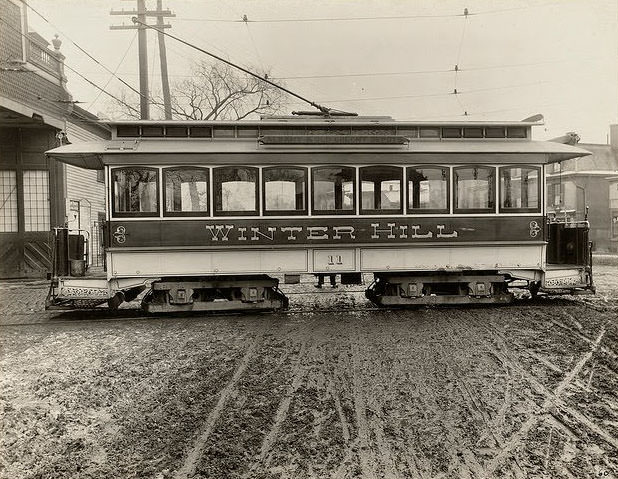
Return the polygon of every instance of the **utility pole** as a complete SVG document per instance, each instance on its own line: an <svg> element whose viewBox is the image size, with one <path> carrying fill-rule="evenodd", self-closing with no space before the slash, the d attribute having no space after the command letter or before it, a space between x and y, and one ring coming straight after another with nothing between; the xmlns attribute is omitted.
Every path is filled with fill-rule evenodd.
<svg viewBox="0 0 618 479"><path fill-rule="evenodd" d="M149 119L149 93L148 70L147 43L147 27L141 24L135 25L123 25L111 25L110 30L131 30L138 29L139 74L140 78L140 113L141 119ZM146 10L145 0L137 0L137 8L134 10L112 10L109 15L137 16L139 22L146 24L146 17L157 17L157 23L156 28L162 30L166 28L171 28L171 25L163 23L163 18L176 16L169 10L163 10L161 4L161 0L157 1L157 10ZM165 48L164 44L160 38L165 36L159 32L159 41L163 90L165 102L166 119L171 119L171 105L169 95L169 84L167 76L167 62Z"/></svg>
<svg viewBox="0 0 618 479"><path fill-rule="evenodd" d="M157 0L157 16L158 40L160 59L161 76L162 90L164 101L165 119L168 120L172 119L171 102L171 98L169 84L167 64L167 60L165 42L165 35L163 34L164 18L162 7L162 0ZM172 14L167 15L168 16L176 16Z"/></svg>

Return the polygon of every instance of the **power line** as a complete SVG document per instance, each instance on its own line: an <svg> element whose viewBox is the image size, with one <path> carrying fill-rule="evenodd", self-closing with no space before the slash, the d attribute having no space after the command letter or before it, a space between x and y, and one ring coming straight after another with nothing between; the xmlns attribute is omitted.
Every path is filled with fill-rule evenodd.
<svg viewBox="0 0 618 479"><path fill-rule="evenodd" d="M452 68L447 70L425 70L411 71L389 72L368 72L344 74L313 75L299 76L287 76L281 77L277 76L273 78L280 80L315 79L336 78L359 77L386 76L397 76L404 75L423 74L446 73L454 71Z"/></svg>
<svg viewBox="0 0 618 479"><path fill-rule="evenodd" d="M64 63L64 66L73 72L92 86L98 89L103 93L104 93L125 106L130 109L138 113L140 112L132 106L107 91L103 88L96 84L80 73L76 70L69 66L68 64Z"/></svg>
<svg viewBox="0 0 618 479"><path fill-rule="evenodd" d="M137 112L137 110L122 100L118 98L93 82L64 62L63 65L67 68L72 71L93 86L100 90L120 103ZM14 27L7 21L0 17L0 21L6 25L11 29L19 34L23 37L27 39L27 35L22 32Z"/></svg>
<svg viewBox="0 0 618 479"><path fill-rule="evenodd" d="M272 19L260 19L256 20L248 19L225 19L203 18L190 18L178 19L178 21L193 22L210 22L233 23L242 23L246 22L253 23L284 23L307 22L342 22L357 21L390 20L425 19L458 18L456 17L486 15L504 13L512 11L549 6L555 6L557 3L548 3L546 4L490 10L474 12L454 14L430 14L375 16L349 17L333 17L311 18L294 18Z"/></svg>
<svg viewBox="0 0 618 479"><path fill-rule="evenodd" d="M124 61L134 42L137 36L137 32L136 32L130 42L125 52L116 67L113 74L110 77L106 83L103 88L106 89L109 84ZM93 107L100 97L103 91L100 91L94 100L90 103L89 108Z"/></svg>
<svg viewBox="0 0 618 479"><path fill-rule="evenodd" d="M60 33L72 44L80 51L97 64L117 79L124 85L135 93L136 93L141 97L143 96L141 92L128 83L116 74L106 66L100 62L92 55L78 44L62 31L54 24L50 21L42 14L33 7L25 0L20 0L24 5L38 16L44 21L55 29ZM163 109L160 105L156 105L161 109Z"/></svg>
<svg viewBox="0 0 618 479"><path fill-rule="evenodd" d="M341 74L315 75L275 76L270 77L274 80L283 80L287 81L292 80L341 78L362 77L402 76L420 74L436 74L451 73L455 71L453 67L449 69L421 70L407 71L373 72L364 72ZM597 58L593 57L587 58L579 57L575 58L556 60L550 60L535 62L493 65L463 68L459 65L458 72L459 74L468 72L531 66L535 66L551 64L577 62L579 63L583 60L593 60ZM172 74L171 77L182 78L190 78L194 76L190 74ZM172 48L173 51L186 59L190 60L191 58L185 55L178 49ZM137 76L137 73L126 73L123 75L133 76ZM87 72L85 73L98 74L97 72Z"/></svg>
<svg viewBox="0 0 618 479"><path fill-rule="evenodd" d="M245 73L252 76L293 96L309 104L325 114L337 111L318 104L270 80L240 66L222 58L195 45L176 36L159 29L155 26L149 25L140 21L135 17L133 17L132 21L147 28L155 30L205 54L244 72ZM341 114L346 112L337 112Z"/></svg>
<svg viewBox="0 0 618 479"><path fill-rule="evenodd" d="M504 86L475 89L446 93L439 93L412 95L402 95L392 96L372 97L339 99L323 100L332 103L381 100L388 100L401 99L416 98L445 97L454 95L455 96L474 93L490 91L495 91L507 89L516 88L527 86L532 86L542 84L553 83L549 81L537 81L533 82L523 83Z"/></svg>
<svg viewBox="0 0 618 479"><path fill-rule="evenodd" d="M361 17L340 17L318 18L305 18L269 19L254 20L246 19L235 20L229 19L211 19L203 18L179 19L180 21L193 22L197 21L202 22L240 23L281 23L304 22L318 22L341 21L356 21L379 20L396 20L407 19L430 18L453 18L462 15L450 14L445 14L441 15L413 15L391 16Z"/></svg>

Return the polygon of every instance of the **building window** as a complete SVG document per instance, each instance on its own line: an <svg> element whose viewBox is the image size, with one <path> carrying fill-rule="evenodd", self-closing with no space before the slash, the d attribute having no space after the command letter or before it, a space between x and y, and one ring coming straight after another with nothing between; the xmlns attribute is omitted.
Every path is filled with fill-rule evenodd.
<svg viewBox="0 0 618 479"><path fill-rule="evenodd" d="M387 214L402 213L402 198L403 194L402 183L402 175L403 169L399 167L387 166L369 166L360 169L361 192L361 212L367 214L378 214L383 213Z"/></svg>
<svg viewBox="0 0 618 479"><path fill-rule="evenodd" d="M312 206L314 214L353 214L355 210L355 182L356 171L354 167L337 166L317 167L312 169L312 190L313 202Z"/></svg>
<svg viewBox="0 0 618 479"><path fill-rule="evenodd" d="M158 216L158 177L157 170L152 168L120 168L112 170L113 212L115 216Z"/></svg>
<svg viewBox="0 0 618 479"><path fill-rule="evenodd" d="M448 168L438 167L410 167L407 168L408 200L408 211L416 213L436 213L449 211L449 172Z"/></svg>
<svg viewBox="0 0 618 479"><path fill-rule="evenodd" d="M50 210L49 187L49 172L45 170L31 170L23 172L24 204L24 231L50 231Z"/></svg>
<svg viewBox="0 0 618 479"><path fill-rule="evenodd" d="M213 175L215 204L215 215L221 216L226 215L258 215L258 169L253 167L221 167L214 169Z"/></svg>
<svg viewBox="0 0 618 479"><path fill-rule="evenodd" d="M287 214L307 214L307 169L298 167L272 167L263 169L263 175L264 212L266 215Z"/></svg>
<svg viewBox="0 0 618 479"><path fill-rule="evenodd" d="M534 167L500 167L500 212L540 212L540 168Z"/></svg>
<svg viewBox="0 0 618 479"><path fill-rule="evenodd" d="M17 190L16 171L8 170L0 170L0 233L5 233L18 232L18 215Z"/></svg>
<svg viewBox="0 0 618 479"><path fill-rule="evenodd" d="M205 168L193 167L185 167L181 168L172 168L164 170L164 190L165 216L204 216L208 215L209 193L209 170Z"/></svg>
<svg viewBox="0 0 618 479"><path fill-rule="evenodd" d="M454 171L454 187L455 193L454 198L455 202L454 207L455 211L459 213L491 213L495 211L495 169L491 167L482 167L468 167L456 168Z"/></svg>

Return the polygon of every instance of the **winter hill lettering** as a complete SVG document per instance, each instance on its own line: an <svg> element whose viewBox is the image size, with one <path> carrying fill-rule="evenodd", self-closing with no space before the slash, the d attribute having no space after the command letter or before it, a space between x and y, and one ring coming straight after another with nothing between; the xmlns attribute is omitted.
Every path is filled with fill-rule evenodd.
<svg viewBox="0 0 618 479"><path fill-rule="evenodd" d="M350 242L355 240L360 242L365 241L401 240L410 239L451 239L460 237L458 231L450 228L443 224L431 225L403 224L395 222L382 223L378 222L360 226L345 225L337 226L258 226L249 226L237 227L232 224L206 225L205 228L207 232L206 238L212 242L227 242L231 241L269 243L309 242L332 241Z"/></svg>

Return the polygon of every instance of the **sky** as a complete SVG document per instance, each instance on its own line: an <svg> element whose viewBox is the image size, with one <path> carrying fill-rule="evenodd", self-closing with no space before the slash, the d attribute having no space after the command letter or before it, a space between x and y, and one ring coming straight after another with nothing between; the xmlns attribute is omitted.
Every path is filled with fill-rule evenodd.
<svg viewBox="0 0 618 479"><path fill-rule="evenodd" d="M618 123L618 2L612 0L249 0L164 0L163 5L174 13L169 32L204 49L282 82L287 88L322 105L365 115L387 115L399 120L520 120L541 112L546 124L533 130L535 139L549 139L573 131L579 134L583 143L607 143L609 125ZM136 30L110 30L109 25L131 24L130 16L110 16L110 10L133 9L136 0L27 0L32 9L28 11L29 27L49 40L58 33L67 65L115 96L120 96L124 86L113 74L139 89ZM67 68L68 89L83 108L101 116L110 108L111 98ZM192 65L206 56L167 37L166 42L170 82L180 81L191 74ZM148 32L148 54L151 88L160 90L158 45L155 31ZM311 108L290 97L283 113ZM148 7L154 8L157 0L146 0ZM151 108L153 118L161 112Z"/></svg>

